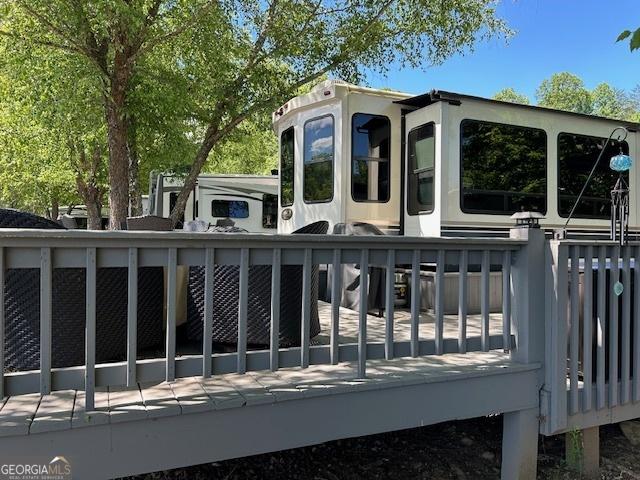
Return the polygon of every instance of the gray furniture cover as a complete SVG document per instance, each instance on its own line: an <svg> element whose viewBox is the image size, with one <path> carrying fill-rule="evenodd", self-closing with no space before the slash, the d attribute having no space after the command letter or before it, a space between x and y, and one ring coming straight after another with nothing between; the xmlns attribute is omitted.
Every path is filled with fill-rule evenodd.
<svg viewBox="0 0 640 480"><path fill-rule="evenodd" d="M239 267L235 265L216 265L214 269L213 306L213 324L212 341L218 343L235 344L237 340L239 281ZM248 345L267 346L270 342L271 303L271 265L255 265L249 267L247 341ZM280 313L280 346L299 346L301 341L302 266L294 265L282 265L281 270ZM204 301L204 267L190 267L187 298L187 323L188 339L201 342L203 335ZM320 332L320 326L317 306L319 286L319 269L316 265L312 269L310 334L311 339ZM292 234L327 234L328 223L323 221L311 224L298 230ZM242 230L236 227L227 227L215 226L208 231L234 233Z"/></svg>
<svg viewBox="0 0 640 480"><path fill-rule="evenodd" d="M5 313L5 368L9 371L33 370L39 368L40 354L40 269L7 269L4 297ZM52 273L52 368L84 365L85 353L85 300L86 276L84 268L55 268ZM127 318L127 268L98 268L96 284L97 294L96 317L96 362L125 360L126 356ZM161 267L144 267L138 269L138 349L161 345L163 340L163 271ZM32 214L0 208L0 228L63 229L58 223Z"/></svg>
<svg viewBox="0 0 640 480"><path fill-rule="evenodd" d="M360 264L344 264L342 267L342 291L338 293L341 295L341 306L357 311L360 310ZM384 308L384 288L386 279L385 268L374 266L369 266L368 299L367 311ZM352 223L340 223L335 225L332 233L339 235L386 235L382 231L375 226L364 222L354 222ZM329 265L328 282L328 289L329 297L333 292L330 291L331 279L333 275L333 269Z"/></svg>

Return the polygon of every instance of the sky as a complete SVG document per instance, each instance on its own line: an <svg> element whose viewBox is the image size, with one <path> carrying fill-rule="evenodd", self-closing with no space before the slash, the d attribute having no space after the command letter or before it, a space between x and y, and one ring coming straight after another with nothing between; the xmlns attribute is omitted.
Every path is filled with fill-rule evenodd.
<svg viewBox="0 0 640 480"><path fill-rule="evenodd" d="M630 53L628 41L615 43L617 36L625 29L634 30L640 26L640 0L501 0L497 8L498 16L506 21L515 34L507 40L493 39L476 44L474 51L452 57L441 65L423 70L399 69L384 76L378 73L368 73L367 84L373 87L385 87L416 94L438 89L486 97L490 97L503 88L510 87L526 95L535 103L535 91L541 81L557 72L568 71L579 76L590 89L603 81L623 90L630 90L640 83L640 50Z"/></svg>

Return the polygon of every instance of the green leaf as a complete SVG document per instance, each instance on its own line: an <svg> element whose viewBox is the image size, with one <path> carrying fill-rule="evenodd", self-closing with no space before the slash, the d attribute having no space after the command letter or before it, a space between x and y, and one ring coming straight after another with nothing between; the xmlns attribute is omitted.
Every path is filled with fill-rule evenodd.
<svg viewBox="0 0 640 480"><path fill-rule="evenodd" d="M629 30L625 30L617 37L616 42L619 42L625 39L631 35L631 31Z"/></svg>
<svg viewBox="0 0 640 480"><path fill-rule="evenodd" d="M640 28L634 32L630 42L630 47L631 51L633 51L640 48Z"/></svg>

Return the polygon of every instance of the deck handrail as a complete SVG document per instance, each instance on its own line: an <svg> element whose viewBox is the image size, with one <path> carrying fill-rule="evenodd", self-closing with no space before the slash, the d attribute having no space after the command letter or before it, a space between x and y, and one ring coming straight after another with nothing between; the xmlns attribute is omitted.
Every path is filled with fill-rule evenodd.
<svg viewBox="0 0 640 480"><path fill-rule="evenodd" d="M512 330L512 267L518 253L527 242L523 240L492 238L436 238L381 236L224 234L184 232L103 232L7 229L0 231L0 286L4 285L6 269L40 268L40 278L40 369L27 372L6 373L0 384L3 395L34 393L48 394L53 390L74 389L85 390L87 410L92 410L95 387L133 385L137 382L171 381L180 377L216 374L298 366L305 368L312 364L335 364L341 361L357 361L358 376L366 376L367 360L492 350L500 348L510 352L517 336ZM410 340L400 341L394 338L393 305L386 310L384 343L367 341L367 310L360 310L357 343L339 344L339 297L332 296L330 345L311 345L309 335L310 278L312 265L327 264L339 271L345 263L360 265L360 303L366 306L368 298L367 286L369 265L394 271L397 264L410 266L413 289L419 293L421 264L435 265L435 338L420 337L420 294L412 296ZM280 348L273 333L269 349L253 351L247 349L247 300L249 268L255 265L298 265L303 269L300 347ZM77 367L51 368L52 270L59 268L86 268L86 346L85 364ZM96 271L108 267L128 268L127 322L128 352L126 361L96 365L96 296ZM141 267L165 267L167 277L166 356L145 360L137 359L135 350L137 285L135 272ZM178 267L202 266L205 270L205 313L202 354L176 356L176 272ZM234 353L210 353L213 269L218 265L239 265L238 348ZM459 321L457 338L444 338L443 282L445 266L460 269ZM466 327L466 273L470 265L477 265L481 273L481 331L479 336L469 336ZM500 265L503 276L502 333L493 336L489 330L489 273L492 265ZM277 332L279 317L280 269L272 268L271 332ZM394 275L387 275L383 294L388 301L394 298ZM339 290L341 278L336 274L332 279L334 291ZM0 331L4 331L4 312L0 308Z"/></svg>

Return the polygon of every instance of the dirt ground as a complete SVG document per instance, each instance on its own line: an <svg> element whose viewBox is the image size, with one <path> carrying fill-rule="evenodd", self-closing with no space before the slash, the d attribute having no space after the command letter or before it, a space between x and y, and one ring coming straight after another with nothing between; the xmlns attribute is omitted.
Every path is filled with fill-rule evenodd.
<svg viewBox="0 0 640 480"><path fill-rule="evenodd" d="M130 478L130 480L199 480L203 479L224 480L363 480L388 479L392 480L421 479L496 479L500 477L501 433L501 416L452 422L425 427L364 437L329 442L315 446L161 472ZM601 452L602 478L609 480L640 479L640 447L633 447L617 425L601 427ZM567 469L564 463L564 437L540 437L539 451L538 478L546 480L576 479L580 477Z"/></svg>

